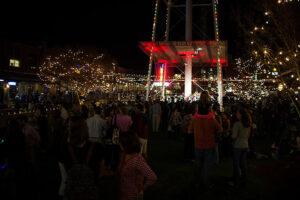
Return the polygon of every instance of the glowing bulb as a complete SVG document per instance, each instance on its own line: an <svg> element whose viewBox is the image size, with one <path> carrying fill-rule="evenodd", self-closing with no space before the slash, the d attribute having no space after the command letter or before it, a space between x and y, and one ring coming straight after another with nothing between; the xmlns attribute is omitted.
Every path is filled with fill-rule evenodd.
<svg viewBox="0 0 300 200"><path fill-rule="evenodd" d="M251 45L252 44L255 42L251 41Z"/></svg>
<svg viewBox="0 0 300 200"><path fill-rule="evenodd" d="M285 61L289 61L289 58L288 57L284 58L287 60Z"/></svg>
<svg viewBox="0 0 300 200"><path fill-rule="evenodd" d="M258 30L258 27L255 27L254 30Z"/></svg>
<svg viewBox="0 0 300 200"><path fill-rule="evenodd" d="M266 17L268 14L269 16L269 12L265 12Z"/></svg>
<svg viewBox="0 0 300 200"><path fill-rule="evenodd" d="M278 89L280 91L284 90L283 89L283 85L281 84L279 84Z"/></svg>
<svg viewBox="0 0 300 200"><path fill-rule="evenodd" d="M281 51L278 53L281 55L284 53Z"/></svg>

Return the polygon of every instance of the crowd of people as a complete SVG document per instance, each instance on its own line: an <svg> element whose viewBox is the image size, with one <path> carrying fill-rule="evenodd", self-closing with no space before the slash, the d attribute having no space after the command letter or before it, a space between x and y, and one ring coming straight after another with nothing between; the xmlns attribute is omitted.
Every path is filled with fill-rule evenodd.
<svg viewBox="0 0 300 200"><path fill-rule="evenodd" d="M259 152L271 158L277 158L282 155L290 155L299 153L300 138L298 118L290 103L275 96L256 102L245 102L225 103L222 112L218 103L212 101L208 92L202 91L199 101L193 102L180 101L171 103L163 101L146 102L139 99L134 102L110 102L106 104L100 104L93 102L84 105L60 102L60 108L47 113L45 105L36 106L36 111L33 116L19 115L9 121L4 136L4 161L3 168L6 168L5 181L11 184L5 184L8 199L18 199L30 190L24 186L29 177L33 180L37 180L40 160L50 155L54 156L59 167L61 178L58 194L69 199L99 199L99 192L96 185L104 176L117 176L118 194L118 199L143 199L144 192L147 187L155 183L157 176L148 160L149 154L147 150L148 139L150 134L163 136L173 140L183 139L184 150L182 154L186 162L193 162L197 166L196 179L205 188L209 189L213 187L211 176L213 165L231 157L233 161L233 171L231 185L235 187L245 186L247 182L247 157L259 155L251 141L256 137L260 137L272 142L265 152Z"/></svg>

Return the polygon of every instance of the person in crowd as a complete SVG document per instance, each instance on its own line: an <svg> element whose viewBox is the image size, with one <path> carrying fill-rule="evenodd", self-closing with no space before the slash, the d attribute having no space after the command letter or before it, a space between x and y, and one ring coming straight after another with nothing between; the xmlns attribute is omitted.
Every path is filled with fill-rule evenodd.
<svg viewBox="0 0 300 200"><path fill-rule="evenodd" d="M26 157L25 141L25 137L23 133L22 134L22 129L18 121L13 118L9 123L5 139L7 140L5 149L4 154L5 152L5 165L8 172L5 178L4 191L6 192L2 195L4 199L20 199L28 196L27 195L26 192L28 188L24 187L28 181L29 176L27 167L28 167Z"/></svg>
<svg viewBox="0 0 300 200"><path fill-rule="evenodd" d="M77 116L82 116L81 107L82 106L78 103L73 103L71 109L69 113L70 117Z"/></svg>
<svg viewBox="0 0 300 200"><path fill-rule="evenodd" d="M55 110L54 115L55 118L53 131L54 143L54 148L55 158L58 163L60 173L61 177L61 182L59 187L58 194L59 196L64 197L65 193L66 184L67 176L67 167L70 168L69 160L68 144L67 142L68 138L69 118L67 118L67 121L61 118L61 111L59 110Z"/></svg>
<svg viewBox="0 0 300 200"><path fill-rule="evenodd" d="M28 118L24 115L20 115L18 118L22 131L25 137L25 149L28 161L34 166L37 167L37 153L39 152L40 142L40 136L38 132L28 123Z"/></svg>
<svg viewBox="0 0 300 200"><path fill-rule="evenodd" d="M61 106L60 111L60 115L63 120L63 124L64 122L65 124L68 119L69 118L68 107L67 103L63 103Z"/></svg>
<svg viewBox="0 0 300 200"><path fill-rule="evenodd" d="M121 158L118 168L117 174L118 180L118 200L132 200L143 199L144 191L147 187L155 183L157 179L156 175L147 163L144 158L140 153L140 143L135 133L133 132L125 132L120 135L120 146L123 152Z"/></svg>
<svg viewBox="0 0 300 200"><path fill-rule="evenodd" d="M140 151L144 158L147 159L147 151L148 133L148 119L145 113L145 110L143 105L141 104L137 104L135 107L135 117L133 125L133 129L134 131L137 135L141 145L141 151Z"/></svg>
<svg viewBox="0 0 300 200"><path fill-rule="evenodd" d="M30 180L33 186L39 187L38 182L39 165L39 161L38 157L40 150L40 136L38 132L28 123L28 118L24 115L20 115L18 118L19 123L22 130L22 132L25 138L25 153L26 157L27 169L29 169L29 172Z"/></svg>
<svg viewBox="0 0 300 200"><path fill-rule="evenodd" d="M159 131L161 116L161 106L159 102L159 100L156 100L154 104L150 107L150 111L152 119L152 129L153 133L158 133Z"/></svg>
<svg viewBox="0 0 300 200"><path fill-rule="evenodd" d="M222 125L220 125L216 119L212 117L210 113L211 109L211 103L209 95L207 91L203 91L201 94L198 106L198 115L192 119L191 124L190 122L188 133L194 133L195 156L195 160L197 165L196 178L199 179L200 173L201 168L203 168L203 182L206 188L212 188L211 176L211 172L213 164L215 159L214 157L215 153L214 154L215 142L215 132L222 132Z"/></svg>
<svg viewBox="0 0 300 200"><path fill-rule="evenodd" d="M182 122L182 118L180 112L178 111L178 107L175 107L174 110L171 115L169 122L171 124L173 132L173 137L178 137L180 133L180 127Z"/></svg>
<svg viewBox="0 0 300 200"><path fill-rule="evenodd" d="M87 106L83 104L82 106L81 104L81 109L82 117L86 120L89 116L89 110Z"/></svg>
<svg viewBox="0 0 300 200"><path fill-rule="evenodd" d="M222 142L222 135L223 137L222 133L224 132L220 133L222 134L215 132L215 163L218 164L219 164L220 160L220 145ZM219 104L214 104L213 112L214 116L214 117L218 122L219 123L223 125L223 123L221 113L219 110Z"/></svg>
<svg viewBox="0 0 300 200"><path fill-rule="evenodd" d="M166 102L162 102L161 104L161 108L162 112L161 119L162 122L165 122L169 120L169 110L168 103ZM162 123L161 125L162 129L162 133L167 133L168 125L167 123Z"/></svg>
<svg viewBox="0 0 300 200"><path fill-rule="evenodd" d="M82 116L74 116L70 118L67 143L69 155L69 162L67 165L67 178L66 195L68 199L95 199L99 198L97 188L95 183L97 179L96 180L95 172L97 172L99 162L93 153L94 151L95 144L89 141L89 132L88 127L86 122Z"/></svg>
<svg viewBox="0 0 300 200"><path fill-rule="evenodd" d="M126 107L128 111L129 112L127 112L130 117L133 117L134 111L134 102L133 101L129 101Z"/></svg>
<svg viewBox="0 0 300 200"><path fill-rule="evenodd" d="M229 157L230 156L232 140L231 135L231 125L230 118L229 118L227 113L226 112L222 112L221 114L222 126L223 130L221 136L222 134L222 138L220 152L220 157L225 159Z"/></svg>
<svg viewBox="0 0 300 200"><path fill-rule="evenodd" d="M68 129L67 143L69 155L69 162L67 168L71 168L73 165L78 164L84 164L89 165L94 149L95 144L89 141L89 130L86 121L80 116L73 116L75 117L71 117L69 122Z"/></svg>
<svg viewBox="0 0 300 200"><path fill-rule="evenodd" d="M86 120L87 122L88 129L89 135L89 141L95 144L95 151L100 161L99 166L99 177L101 177L103 175L104 171L104 140L106 132L108 125L106 120L101 117L102 111L103 110L99 107L95 107L95 114L91 117Z"/></svg>
<svg viewBox="0 0 300 200"><path fill-rule="evenodd" d="M194 110L192 105L190 105L185 108L186 109L185 114L182 121L181 128L184 135L184 159L187 160L193 160L194 158L194 134L192 133L189 134L188 132L188 128L190 124L193 117L193 114Z"/></svg>
<svg viewBox="0 0 300 200"><path fill-rule="evenodd" d="M40 105L36 111L37 130L39 132L40 138L40 152L43 153L43 154L48 152L48 144L49 140L48 129L48 120L46 111L45 107L41 106Z"/></svg>
<svg viewBox="0 0 300 200"><path fill-rule="evenodd" d="M113 130L115 126L115 120L117 120L117 118L115 117L117 114L118 109L117 106L111 104L109 108L108 106L105 110L105 118L107 122L107 126L105 138L105 155L104 162L105 168L112 169L110 170L116 171L120 156L120 152L121 152L119 145L114 145L112 144L113 134Z"/></svg>
<svg viewBox="0 0 300 200"><path fill-rule="evenodd" d="M246 184L247 174L247 169L246 163L248 148L248 139L250 135L251 129L251 119L249 114L245 108L242 107L238 108L236 115L237 119L237 120L234 124L232 129L233 149L233 181L234 181L232 185L237 186L243 186Z"/></svg>
<svg viewBox="0 0 300 200"><path fill-rule="evenodd" d="M122 105L124 106L121 106L119 112L120 110L120 114L115 115L112 120L113 120L112 125L117 124L116 125L120 130L120 132L124 132L129 131L129 130L131 127L132 123L133 123L131 118L128 114L128 110L127 110L126 106ZM116 123L115 122L116 120Z"/></svg>
<svg viewBox="0 0 300 200"><path fill-rule="evenodd" d="M48 145L49 147L49 151L54 154L55 158L58 154L58 150L60 138L62 134L61 132L63 131L63 120L60 116L60 110L57 109L52 112L48 114L48 118L49 130L48 129L49 135L49 141Z"/></svg>

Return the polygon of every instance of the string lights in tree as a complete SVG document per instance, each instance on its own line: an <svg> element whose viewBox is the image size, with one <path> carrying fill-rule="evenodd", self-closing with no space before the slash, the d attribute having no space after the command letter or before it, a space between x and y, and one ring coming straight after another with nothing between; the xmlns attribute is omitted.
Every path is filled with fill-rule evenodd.
<svg viewBox="0 0 300 200"><path fill-rule="evenodd" d="M83 95L91 91L97 91L95 90L105 91L109 87L112 80L109 75L112 74L112 65L105 65L103 61L103 54L99 55L95 55L81 51L75 51L69 50L57 56L49 56L44 59L44 61L39 69L38 76L42 81L50 87L56 85L68 88L73 91L83 94Z"/></svg>
<svg viewBox="0 0 300 200"><path fill-rule="evenodd" d="M274 5L274 0L265 0L261 3L263 10L261 12L261 19L258 24L253 24L252 30L250 32L250 38L249 45L251 48L251 53L258 62L263 63L271 72L274 68L278 72L276 89L279 85L281 90L287 93L289 98L292 102L300 116L299 104L300 78L299 58L300 42L299 34L297 29L298 23L297 16L298 16L295 4L299 4L299 0L279 0Z"/></svg>
<svg viewBox="0 0 300 200"><path fill-rule="evenodd" d="M300 2L300 0L277 0L278 5L279 4L284 4L286 3L297 2L295 1Z"/></svg>
<svg viewBox="0 0 300 200"><path fill-rule="evenodd" d="M236 64L237 76L233 80L229 81L224 84L226 91L233 93L240 98L247 99L259 99L264 96L267 96L275 89L269 86L269 85L275 81L274 77L270 71L266 68L264 64L256 61L255 59L251 58L247 60L243 60L240 58L236 59Z"/></svg>

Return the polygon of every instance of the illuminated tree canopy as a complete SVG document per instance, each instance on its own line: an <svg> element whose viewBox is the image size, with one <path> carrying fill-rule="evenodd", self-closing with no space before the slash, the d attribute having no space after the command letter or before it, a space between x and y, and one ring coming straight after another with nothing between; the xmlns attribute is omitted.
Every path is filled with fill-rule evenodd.
<svg viewBox="0 0 300 200"><path fill-rule="evenodd" d="M247 40L242 41L245 52L242 60L248 60L252 58L258 63L264 66L268 73L274 72L273 77L275 79L274 88L278 88L278 86L286 93L296 108L300 117L299 105L300 75L299 63L300 39L300 30L298 25L299 21L300 2L296 0L252 0L248 7L239 9L236 14L237 21L243 34Z"/></svg>
<svg viewBox="0 0 300 200"><path fill-rule="evenodd" d="M44 83L50 86L57 85L66 87L74 91L84 94L90 91L105 91L107 86L111 81L109 74L112 74L114 69L115 64L113 61L109 62L104 59L105 55L93 52L78 51L74 51L70 49L58 55L51 55L45 58L39 70L38 76Z"/></svg>

